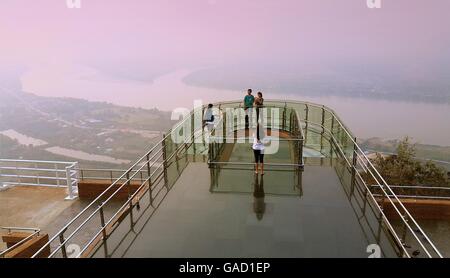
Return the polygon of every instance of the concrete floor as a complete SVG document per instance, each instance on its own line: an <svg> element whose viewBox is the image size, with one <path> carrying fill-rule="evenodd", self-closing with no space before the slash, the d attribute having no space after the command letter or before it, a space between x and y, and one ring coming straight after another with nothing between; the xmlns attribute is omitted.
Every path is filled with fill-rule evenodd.
<svg viewBox="0 0 450 278"><path fill-rule="evenodd" d="M63 199L67 196L66 190L62 188L36 187L28 186L17 186L0 192L0 226L26 227L41 228L46 227L50 223L63 211L77 201L67 201Z"/></svg>
<svg viewBox="0 0 450 278"><path fill-rule="evenodd" d="M60 217L61 213L78 201L67 201L63 199L67 196L66 190L62 188L36 187L32 186L16 186L0 192L0 227L13 227L40 228L44 232L54 232L48 231L48 227L54 227L54 221ZM0 240L0 250L4 250L6 247ZM66 217L65 219L59 221L67 221ZM0 230L0 234L4 231Z"/></svg>
<svg viewBox="0 0 450 278"><path fill-rule="evenodd" d="M73 201L64 200L67 195L64 188L37 187L31 186L16 186L0 192L0 227L15 227L40 228L43 233L48 233L51 237L61 230L65 225L91 202L88 200L81 200L77 199ZM85 233L75 239L81 243L89 239L91 235L97 231L99 224L88 222L85 228ZM105 213L109 215L116 212L120 205L113 202L105 209ZM0 241L0 250L3 250L7 247ZM51 246L53 247L58 242L54 242ZM88 211L89 214L95 207Z"/></svg>

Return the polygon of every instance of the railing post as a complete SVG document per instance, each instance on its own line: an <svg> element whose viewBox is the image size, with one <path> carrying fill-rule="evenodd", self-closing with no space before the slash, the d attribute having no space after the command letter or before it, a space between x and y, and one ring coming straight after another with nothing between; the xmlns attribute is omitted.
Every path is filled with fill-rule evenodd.
<svg viewBox="0 0 450 278"><path fill-rule="evenodd" d="M66 247L65 243L64 232L61 232L61 234L59 236L61 246L61 250L62 252L63 258L67 258L67 254Z"/></svg>
<svg viewBox="0 0 450 278"><path fill-rule="evenodd" d="M79 162L75 162L74 167L75 172L76 170L76 186L78 190L78 184L80 181L80 171Z"/></svg>
<svg viewBox="0 0 450 278"><path fill-rule="evenodd" d="M227 137L227 126L226 115L224 111L222 114L223 131L223 139L225 142L225 138Z"/></svg>
<svg viewBox="0 0 450 278"><path fill-rule="evenodd" d="M128 170L126 173L126 176L127 187L128 195L128 200L131 196L131 188L130 173Z"/></svg>
<svg viewBox="0 0 450 278"><path fill-rule="evenodd" d="M195 163L196 159L196 154L195 129L194 127L195 123L195 111L191 118L191 136L193 143L192 141L193 147L193 160ZM202 117L201 121L202 137L202 141L204 141L204 133L203 116L204 115L203 113L204 107L202 107L202 113L201 117Z"/></svg>
<svg viewBox="0 0 450 278"><path fill-rule="evenodd" d="M322 130L320 140L320 152L323 153L324 142L325 126L325 110L323 105L322 108L322 118L321 122ZM321 165L323 164L323 160L321 160Z"/></svg>
<svg viewBox="0 0 450 278"><path fill-rule="evenodd" d="M67 195L66 200L74 200L75 198L73 190L72 182L71 171L71 167L69 166L67 166L65 170L66 170L66 180L67 184L68 196Z"/></svg>
<svg viewBox="0 0 450 278"><path fill-rule="evenodd" d="M101 204L100 207L100 217L102 230L102 234L103 238L102 237L103 243L105 256L107 259L108 255L107 240L107 235L105 221L103 208L103 204Z"/></svg>
<svg viewBox="0 0 450 278"><path fill-rule="evenodd" d="M378 225L377 238L377 243L379 244L381 240L381 234L383 222L383 207L381 207L380 210L378 222L379 226ZM384 204L384 199L383 202Z"/></svg>
<svg viewBox="0 0 450 278"><path fill-rule="evenodd" d="M205 111L204 112L205 108L203 105L202 110L202 126L201 130L202 136L201 136L204 148L206 145L205 132L205 128L204 128L205 126L203 124L203 118ZM195 161L195 153L196 155L195 148L195 141L194 144L194 163Z"/></svg>
<svg viewBox="0 0 450 278"><path fill-rule="evenodd" d="M406 244L407 227L409 219L407 214L406 214L402 216L402 218L404 221L402 234L401 241L403 246L407 245ZM405 254L404 253L404 248L402 248L402 258Z"/></svg>
<svg viewBox="0 0 450 278"><path fill-rule="evenodd" d="M133 205L131 195L131 188L130 173L131 172L127 171L126 176L127 182L128 194L128 198L130 214L130 226L132 229L134 225L133 220Z"/></svg>
<svg viewBox="0 0 450 278"><path fill-rule="evenodd" d="M213 161L213 154L212 156L213 148L213 143L214 142L210 141L209 145L208 154L210 167L210 169Z"/></svg>
<svg viewBox="0 0 450 278"><path fill-rule="evenodd" d="M333 140L330 140L330 166L332 166L333 158ZM332 114L331 128L330 133L331 131L331 138L332 138L336 137L334 135L334 120L335 122L334 114Z"/></svg>
<svg viewBox="0 0 450 278"><path fill-rule="evenodd" d="M168 183L167 160L167 153L165 140L167 135L163 134L162 146L163 154L163 166L164 180L165 186L168 190Z"/></svg>
<svg viewBox="0 0 450 278"><path fill-rule="evenodd" d="M356 175L357 157L357 146L356 139L358 138L354 138L354 144L353 155L351 173L351 188L350 197L352 196L354 192L354 188L356 184ZM344 154L345 156L345 153Z"/></svg>
<svg viewBox="0 0 450 278"><path fill-rule="evenodd" d="M299 164L302 171L304 166L303 154L303 150L304 146L303 148L304 139L302 138L300 138L299 143L300 144L299 149L300 147L299 152Z"/></svg>
<svg viewBox="0 0 450 278"><path fill-rule="evenodd" d="M38 187L40 184L40 175L38 170L37 172L37 181ZM38 165L35 161L34 166L35 167L33 168L38 169Z"/></svg>
<svg viewBox="0 0 450 278"><path fill-rule="evenodd" d="M331 131L330 129L331 135L335 136L334 135L333 132L334 128L334 124L335 118L333 113L332 118L331 127Z"/></svg>
<svg viewBox="0 0 450 278"><path fill-rule="evenodd" d="M60 187L59 172L58 173L59 168L58 170L58 166L56 163L54 164L55 174L58 188L59 187ZM67 171L67 168L66 169Z"/></svg>
<svg viewBox="0 0 450 278"><path fill-rule="evenodd" d="M304 195L303 190L303 171L301 170L296 170L295 173L296 171L297 181L297 186L296 186L299 191L299 197L302 197Z"/></svg>
<svg viewBox="0 0 450 278"><path fill-rule="evenodd" d="M153 199L151 185L152 187L151 175L150 158L150 153L148 153L146 157L147 159L147 171L148 177L149 197L150 205L153 205Z"/></svg>
<svg viewBox="0 0 450 278"><path fill-rule="evenodd" d="M292 134L292 132L294 129L292 128L293 120L294 117L293 116L292 110L289 117L289 133Z"/></svg>
<svg viewBox="0 0 450 278"><path fill-rule="evenodd" d="M324 127L325 121L325 109L323 105L322 107L322 119L321 123L322 127Z"/></svg>
<svg viewBox="0 0 450 278"><path fill-rule="evenodd" d="M147 171L148 177L149 179L151 175L150 158L150 154L149 152L146 156L147 160Z"/></svg>
<svg viewBox="0 0 450 278"><path fill-rule="evenodd" d="M178 150L178 146L176 145L175 157L175 161L177 170L178 173L179 171L179 157Z"/></svg>
<svg viewBox="0 0 450 278"><path fill-rule="evenodd" d="M19 185L21 185L21 176L18 169L18 163L16 160L15 165L16 170L15 168L16 177L16 181L17 180Z"/></svg>
<svg viewBox="0 0 450 278"><path fill-rule="evenodd" d="M306 146L307 142L308 134L309 118L309 108L308 104L305 104L305 130L304 135L305 141L304 143Z"/></svg>

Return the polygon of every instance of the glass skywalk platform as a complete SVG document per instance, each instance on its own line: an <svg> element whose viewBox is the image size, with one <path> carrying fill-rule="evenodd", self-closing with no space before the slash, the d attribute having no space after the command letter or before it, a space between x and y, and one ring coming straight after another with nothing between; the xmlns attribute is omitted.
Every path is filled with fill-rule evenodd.
<svg viewBox="0 0 450 278"><path fill-rule="evenodd" d="M133 241L128 242L112 256L137 257L367 257L366 249L369 243L364 234L342 188L338 186L339 180L332 167L308 166L303 176L303 194L293 195L299 191L284 191L276 187L284 182L290 184L290 179L285 173L268 171L263 177L256 178L251 170L226 170L223 182L233 186L236 192L230 190L228 194L210 192L210 170L206 163L190 163L174 187L148 223L135 233ZM234 178L239 179L239 183L235 184L231 174L236 171L241 172ZM103 256L103 250L99 250L99 256ZM258 191L255 186L265 188ZM271 188L275 194L267 193ZM254 180L259 178L259 184Z"/></svg>
<svg viewBox="0 0 450 278"><path fill-rule="evenodd" d="M265 156L265 176L255 175L253 166L252 129L246 133L239 115L244 114L239 102L220 103L216 105L217 122L211 133L195 124L202 117L204 108L198 108L184 118L163 140L140 159L112 185L120 186L110 197L105 192L101 195L51 239L52 249L51 257L66 257L69 244L77 244L81 248L75 257L348 257L440 257L441 255L360 149L354 138L331 109L318 105L298 102L266 101L267 109L263 125L270 140L276 137L277 151ZM119 204L112 199L115 193L128 188L129 199ZM382 212L389 208L398 213L398 219L390 219ZM376 198L370 189L375 184L381 192ZM131 183L139 181L141 185L136 191L131 191ZM148 175L144 179L132 173L146 171Z"/></svg>

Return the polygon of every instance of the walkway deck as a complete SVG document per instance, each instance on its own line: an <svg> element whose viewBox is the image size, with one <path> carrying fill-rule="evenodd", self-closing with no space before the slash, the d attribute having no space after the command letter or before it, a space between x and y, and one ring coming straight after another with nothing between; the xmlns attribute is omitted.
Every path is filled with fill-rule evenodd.
<svg viewBox="0 0 450 278"><path fill-rule="evenodd" d="M258 220L255 210L255 202L261 204L261 200L255 200L254 194L226 194L210 192L210 171L205 163L190 163L177 183L148 222L122 243L113 256L136 257L367 257L366 248L368 243L332 167L309 166L303 175L303 196L277 196L267 194L264 198L265 209L262 219ZM270 177L278 173L268 171L265 176L264 186L274 187L278 181ZM253 171L247 171L248 180L253 180ZM103 253L99 248L99 257ZM126 229L127 222L122 229Z"/></svg>

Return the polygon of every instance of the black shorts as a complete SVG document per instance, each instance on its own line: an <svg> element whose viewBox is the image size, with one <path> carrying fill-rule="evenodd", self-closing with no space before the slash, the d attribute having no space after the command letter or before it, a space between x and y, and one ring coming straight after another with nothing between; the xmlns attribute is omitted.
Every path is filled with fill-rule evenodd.
<svg viewBox="0 0 450 278"><path fill-rule="evenodd" d="M264 154L260 151L262 150L252 150L254 151L255 163L264 163Z"/></svg>

